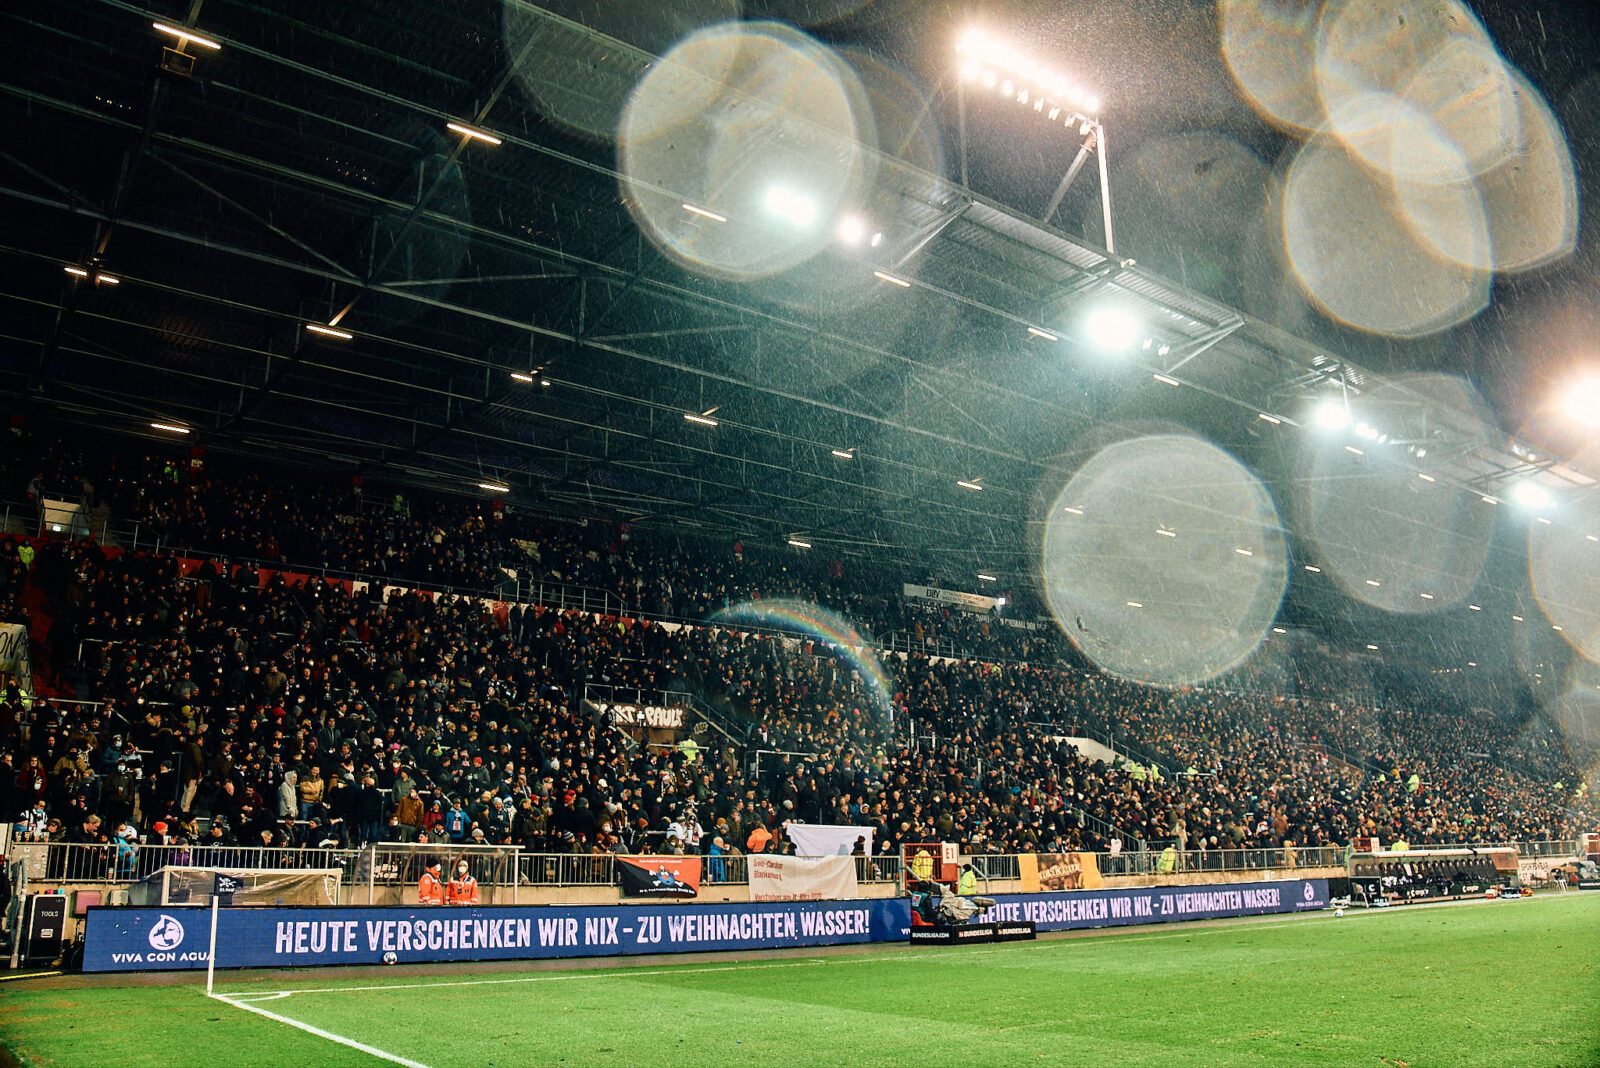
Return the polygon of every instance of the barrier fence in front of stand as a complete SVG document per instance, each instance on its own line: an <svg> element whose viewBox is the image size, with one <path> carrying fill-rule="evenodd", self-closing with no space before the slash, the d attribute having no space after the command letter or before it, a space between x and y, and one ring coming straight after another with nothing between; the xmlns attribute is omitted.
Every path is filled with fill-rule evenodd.
<svg viewBox="0 0 1600 1068"><path fill-rule="evenodd" d="M430 859L450 866L466 858L489 903L496 888L537 887L603 887L618 884L613 854L529 853L507 846L479 846L451 843L385 843L362 849L248 847L233 845L114 845L26 841L19 837L11 843L10 858L22 863L26 882L123 885L136 882L170 866L234 869L339 869L345 886L390 894L415 886ZM1156 849L1094 854L1101 876L1162 877L1195 873L1279 872L1345 867L1345 849L1325 847L1173 851L1171 857ZM743 855L703 856L702 884L738 886L748 883L748 858ZM969 858L979 879L987 882L1019 880L1022 868L1017 854L978 854ZM863 883L895 883L901 876L900 856L856 857L858 880ZM1581 844L1575 841L1513 843L1523 857L1577 856Z"/></svg>

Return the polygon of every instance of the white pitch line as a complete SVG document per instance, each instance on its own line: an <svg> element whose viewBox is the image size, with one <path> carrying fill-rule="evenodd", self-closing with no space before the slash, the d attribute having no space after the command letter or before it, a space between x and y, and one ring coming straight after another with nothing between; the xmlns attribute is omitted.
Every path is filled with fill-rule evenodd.
<svg viewBox="0 0 1600 1068"><path fill-rule="evenodd" d="M409 1068L428 1068L426 1064L399 1056L307 1023L263 1009L251 1003L237 1001L226 995L210 993L209 998L225 1002L235 1007L292 1027L318 1037L359 1051L379 1059Z"/></svg>

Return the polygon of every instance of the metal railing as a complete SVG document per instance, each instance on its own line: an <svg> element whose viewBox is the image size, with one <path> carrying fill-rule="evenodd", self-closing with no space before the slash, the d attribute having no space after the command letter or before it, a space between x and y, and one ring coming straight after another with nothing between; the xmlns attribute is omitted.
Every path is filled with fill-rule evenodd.
<svg viewBox="0 0 1600 1068"><path fill-rule="evenodd" d="M427 844L386 843L362 849L251 847L232 845L130 845L16 841L12 847L30 882L93 884L124 884L136 882L168 866L238 869L340 869L344 886L393 892L415 886L429 862L438 861L448 869L464 859L483 888L612 886L617 884L616 855L525 853L508 846L473 846L455 843ZM748 883L747 855L702 856L702 883L708 885L744 885ZM899 856L855 857L859 882L897 882L901 871ZM987 857L985 861L1007 863L1014 873L1016 857ZM493 903L493 895L485 894L485 903ZM1014 878L996 873L993 878Z"/></svg>
<svg viewBox="0 0 1600 1068"><path fill-rule="evenodd" d="M22 861L28 881L98 884L123 884L137 882L167 866L237 869L262 868L275 869L343 869L347 879L353 874L360 850L309 848L271 848L201 843L188 845L69 843L35 843L13 840L12 856Z"/></svg>
<svg viewBox="0 0 1600 1068"><path fill-rule="evenodd" d="M1171 874L1202 872L1219 873L1290 870L1308 868L1344 867L1345 848L1334 846L1288 848L1280 846L1232 849L1175 850L1171 859ZM1117 853L1096 854L1101 875L1118 876L1139 876L1168 874L1163 865L1164 848L1147 848Z"/></svg>

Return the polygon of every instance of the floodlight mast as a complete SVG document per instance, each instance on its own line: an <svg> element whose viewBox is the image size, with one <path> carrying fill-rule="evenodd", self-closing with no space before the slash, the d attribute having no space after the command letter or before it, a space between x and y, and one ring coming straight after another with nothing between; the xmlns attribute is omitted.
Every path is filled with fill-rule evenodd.
<svg viewBox="0 0 1600 1068"><path fill-rule="evenodd" d="M1067 111L1066 129L1075 129L1082 140L1080 148L1064 174L1039 221L1048 226L1091 153L1096 156L1106 251L1115 253L1106 133L1099 116L1100 100L1037 63L988 38L981 30L966 30L957 43L957 52L966 54L956 80L958 112L958 144L961 184L969 189L966 82L978 78L988 87L1004 76L1000 84L1006 96L1026 105L1031 97L1028 89L1012 95L1010 74L1032 89L1033 110L1040 113L1048 102L1052 123L1061 111ZM997 75L992 66L1002 68Z"/></svg>

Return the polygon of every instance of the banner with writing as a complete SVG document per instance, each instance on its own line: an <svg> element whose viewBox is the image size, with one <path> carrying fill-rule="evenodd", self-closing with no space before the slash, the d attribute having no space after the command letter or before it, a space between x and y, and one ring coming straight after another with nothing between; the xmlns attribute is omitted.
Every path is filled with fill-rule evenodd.
<svg viewBox="0 0 1600 1068"><path fill-rule="evenodd" d="M849 856L801 857L760 854L752 854L747 859L750 897L752 901L800 901L851 898L857 896L858 886L855 859Z"/></svg>
<svg viewBox="0 0 1600 1068"><path fill-rule="evenodd" d="M236 908L218 913L218 967L295 967L378 963L391 951L403 962L531 959L799 947L906 940L911 926L906 898L845 901L462 908ZM998 896L996 905L978 917L981 922L1032 921L1041 932L1317 910L1328 907L1327 879L1258 882ZM85 928L84 970L90 972L204 969L208 957L210 908L171 907L89 908ZM751 861L793 860L779 857L751 857Z"/></svg>
<svg viewBox="0 0 1600 1068"><path fill-rule="evenodd" d="M681 898L697 898L701 879L701 858L697 856L619 856L615 860L624 897Z"/></svg>
<svg viewBox="0 0 1600 1068"><path fill-rule="evenodd" d="M614 726L636 726L663 729L681 729L685 722L685 708L674 706L642 705L627 703L611 703L597 702L598 706Z"/></svg>
<svg viewBox="0 0 1600 1068"><path fill-rule="evenodd" d="M986 613L996 606L996 598L973 593L908 583L903 585L903 597L932 603L949 605L973 612Z"/></svg>
<svg viewBox="0 0 1600 1068"><path fill-rule="evenodd" d="M1100 888L1102 881L1094 853L1049 853L1029 855L1020 858L1021 879L1025 892L1048 892Z"/></svg>
<svg viewBox="0 0 1600 1068"><path fill-rule="evenodd" d="M0 624L0 671L15 678L20 692L26 695L33 694L33 685L28 630L22 624Z"/></svg>
<svg viewBox="0 0 1600 1068"><path fill-rule="evenodd" d="M747 903L666 905L455 908L241 908L220 910L216 942L219 967L292 967L381 963L385 953L395 953L400 962L511 960L818 946L899 939L910 920L903 900L752 905ZM88 911L84 969L89 972L203 969L207 963L211 911L207 908L92 908Z"/></svg>

